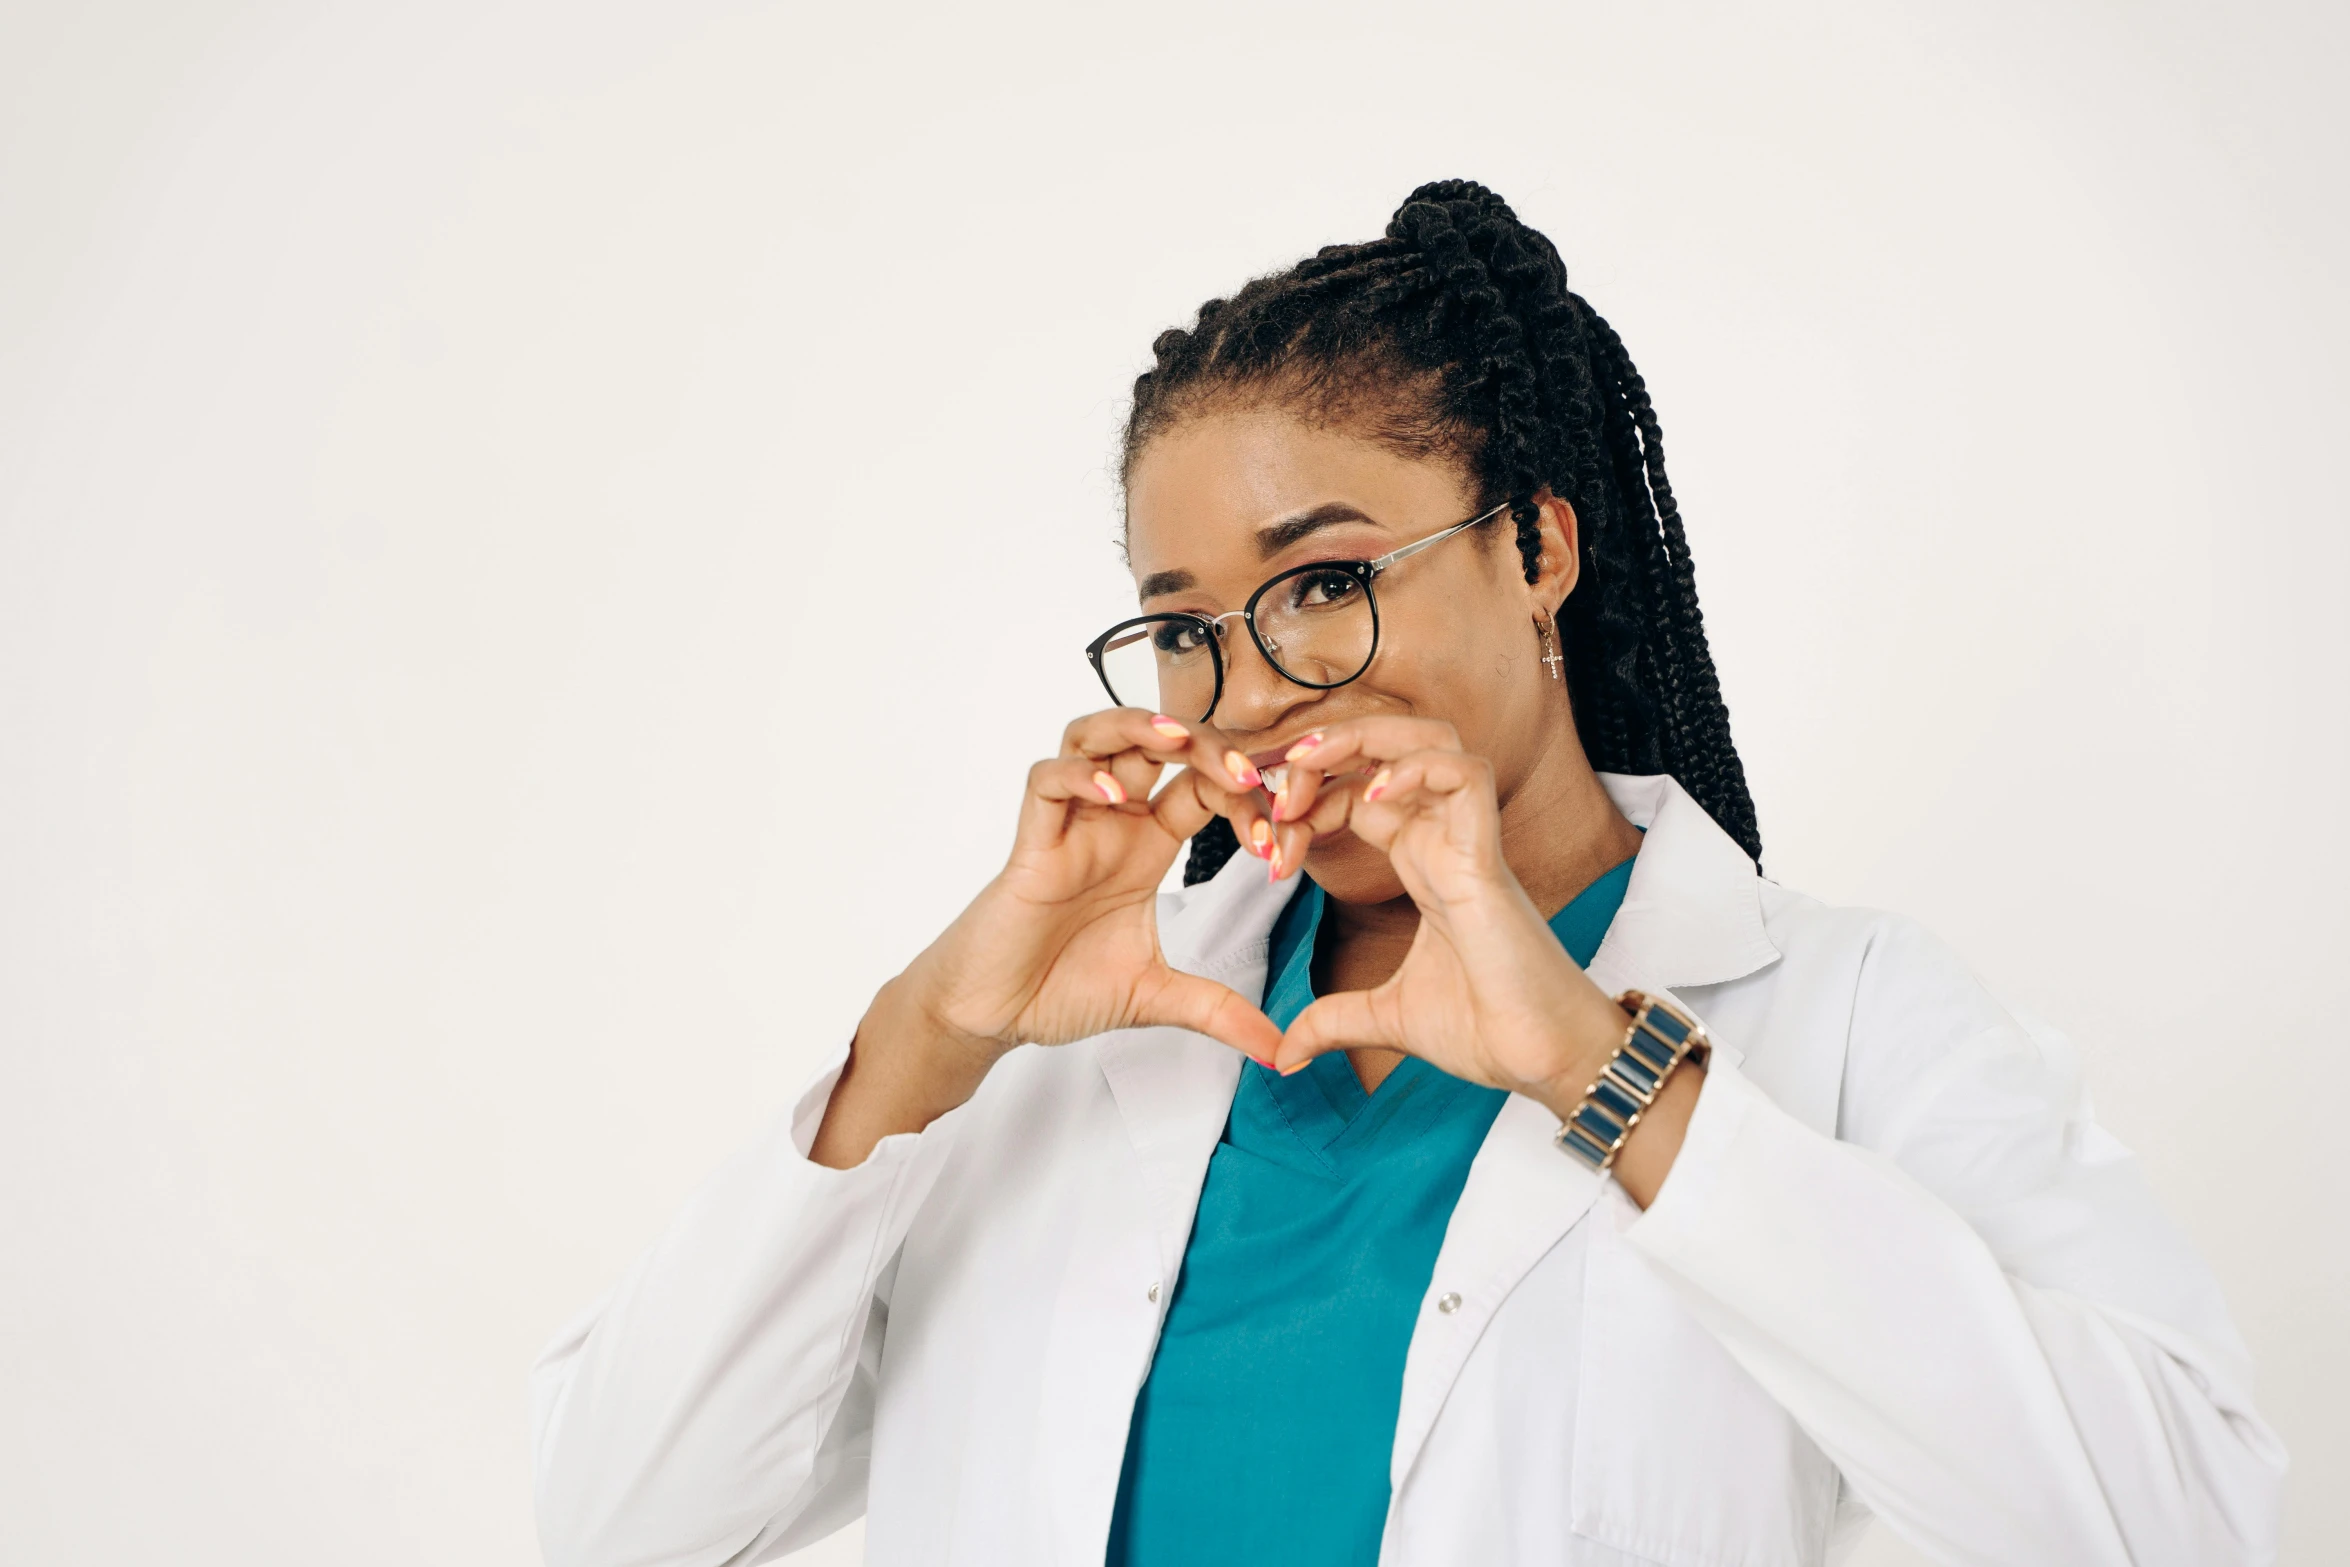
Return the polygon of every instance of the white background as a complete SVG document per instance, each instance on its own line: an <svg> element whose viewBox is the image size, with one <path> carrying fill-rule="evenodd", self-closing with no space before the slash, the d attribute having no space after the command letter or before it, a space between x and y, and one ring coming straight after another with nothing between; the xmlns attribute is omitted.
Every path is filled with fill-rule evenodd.
<svg viewBox="0 0 2350 1567"><path fill-rule="evenodd" d="M1654 387L1773 875L1818 894L1907 910L2083 1043L2101 1108L2221 1272L2296 1464L2287 1561L2350 1556L2343 1038L2324 1023L2344 972L2347 520L2335 469L2346 398L2344 17L2339 7L2146 4L973 7L0 4L0 1557L14 1564L531 1562L524 1373L541 1341L610 1280L721 1153L751 1133L1001 856L1021 770L1094 695L1077 650L1124 602L1110 456L1124 390L1159 328L1323 242L1367 237L1422 179L1480 177L1553 236ZM854 1561L854 1530L809 1558Z"/></svg>

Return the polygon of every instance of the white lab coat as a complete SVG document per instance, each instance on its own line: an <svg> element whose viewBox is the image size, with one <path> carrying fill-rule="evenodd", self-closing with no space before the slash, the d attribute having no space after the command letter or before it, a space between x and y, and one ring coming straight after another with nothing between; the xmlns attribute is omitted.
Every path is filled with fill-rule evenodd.
<svg viewBox="0 0 2350 1567"><path fill-rule="evenodd" d="M1718 1046L1674 1170L1647 1212L1551 1144L1556 1118L1526 1098L1507 1100L1473 1163L1413 1329L1391 1462L1383 1564L1786 1567L1829 1561L1871 1510L1934 1559L1993 1567L2213 1566L2274 1560L2284 1453L2251 1407L2250 1365L2211 1276L2153 1203L2132 1157L2089 1118L2069 1046L2002 1008L1943 946L1901 918L1823 905L1772 884L1671 779L1608 776L1608 791L1646 834L1623 905L1590 969L1603 988L1664 990L1705 1021ZM875 1566L1101 1564L1135 1395L1147 1372L1240 1058L1191 1032L1153 1027L1010 1053L967 1105L837 1171L804 1158L846 1053L842 1046L773 1131L725 1163L615 1288L552 1343L534 1373L538 1517L552 1567L710 1567L766 1561L864 1515ZM1169 962L1258 996L1274 917L1290 894L1247 860L1161 904ZM1310 1484L1314 1453L1234 1451L1233 1464L1274 1465Z"/></svg>

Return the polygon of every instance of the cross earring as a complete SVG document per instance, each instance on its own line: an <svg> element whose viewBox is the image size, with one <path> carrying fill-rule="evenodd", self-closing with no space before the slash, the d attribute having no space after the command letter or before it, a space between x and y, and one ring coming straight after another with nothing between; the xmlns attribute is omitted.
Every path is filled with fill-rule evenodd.
<svg viewBox="0 0 2350 1567"><path fill-rule="evenodd" d="M1545 624L1540 628L1545 652L1542 662L1547 666L1550 677L1555 680L1561 679L1560 668L1564 660L1558 652L1551 626Z"/></svg>

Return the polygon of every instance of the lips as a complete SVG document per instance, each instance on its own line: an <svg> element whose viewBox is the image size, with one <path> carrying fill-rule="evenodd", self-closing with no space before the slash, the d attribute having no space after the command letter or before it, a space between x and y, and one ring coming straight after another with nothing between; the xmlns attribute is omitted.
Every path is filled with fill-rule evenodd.
<svg viewBox="0 0 2350 1567"><path fill-rule="evenodd" d="M1293 740L1285 744L1266 748L1248 754L1249 760L1263 773L1268 773L1274 768L1286 763L1288 751L1297 743Z"/></svg>

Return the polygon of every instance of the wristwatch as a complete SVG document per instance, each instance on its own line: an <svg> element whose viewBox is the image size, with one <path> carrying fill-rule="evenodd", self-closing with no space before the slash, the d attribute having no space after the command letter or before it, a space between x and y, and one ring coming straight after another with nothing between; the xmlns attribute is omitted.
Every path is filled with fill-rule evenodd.
<svg viewBox="0 0 2350 1567"><path fill-rule="evenodd" d="M1628 990L1614 999L1631 1019L1626 1036L1554 1138L1558 1146L1602 1174L1609 1170L1631 1131L1675 1070L1691 1058L1703 1065L1712 1046L1701 1023L1670 1002L1642 991Z"/></svg>

